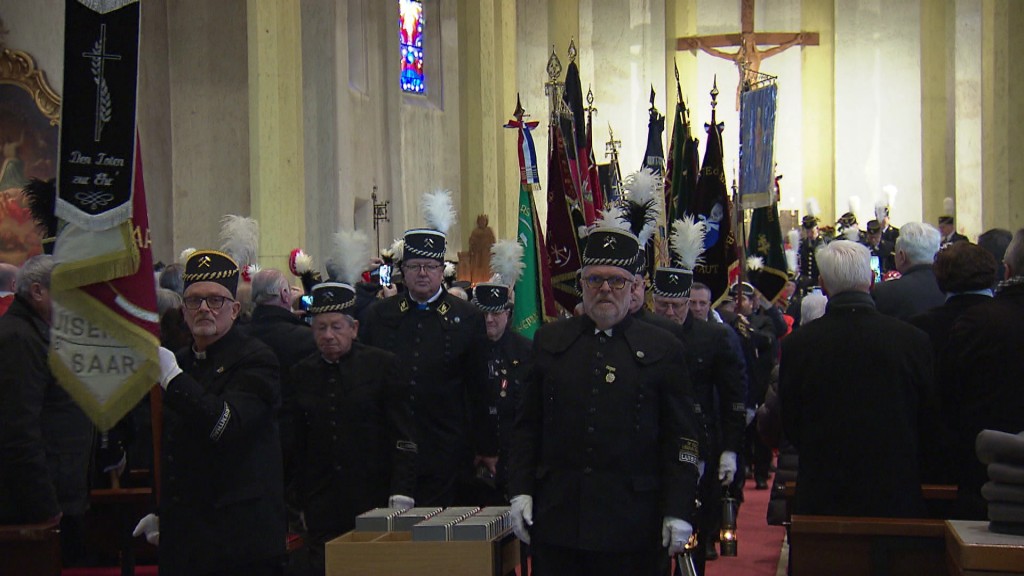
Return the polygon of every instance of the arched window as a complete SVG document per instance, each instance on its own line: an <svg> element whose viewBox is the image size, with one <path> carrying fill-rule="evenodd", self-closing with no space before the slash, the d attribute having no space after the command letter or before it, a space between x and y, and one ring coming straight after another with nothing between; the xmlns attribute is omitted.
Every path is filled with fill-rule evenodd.
<svg viewBox="0 0 1024 576"><path fill-rule="evenodd" d="M415 94L424 94L426 90L426 80L424 68L424 51L423 47L424 27L424 17L423 2L419 0L399 0L399 14L401 65L400 83L402 91Z"/></svg>

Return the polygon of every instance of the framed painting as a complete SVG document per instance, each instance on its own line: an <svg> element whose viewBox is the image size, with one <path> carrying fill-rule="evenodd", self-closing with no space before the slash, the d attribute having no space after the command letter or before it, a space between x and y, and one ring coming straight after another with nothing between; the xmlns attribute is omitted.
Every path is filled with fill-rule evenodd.
<svg viewBox="0 0 1024 576"><path fill-rule="evenodd" d="M32 58L24 52L3 48L0 52L0 261L20 265L28 258L42 252L41 235L30 215L22 190L31 178L47 180L55 177L57 168L60 98L49 86L42 71L37 69Z"/></svg>

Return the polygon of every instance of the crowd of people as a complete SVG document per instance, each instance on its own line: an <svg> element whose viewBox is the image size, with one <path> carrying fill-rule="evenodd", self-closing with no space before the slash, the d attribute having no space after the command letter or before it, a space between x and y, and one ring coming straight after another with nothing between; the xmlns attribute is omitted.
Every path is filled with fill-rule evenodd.
<svg viewBox="0 0 1024 576"><path fill-rule="evenodd" d="M519 263L515 240L495 244L495 276L458 295L445 283L446 218L428 218L428 227L408 230L394 259L395 285L367 282L357 234L340 232L324 278L299 290L284 272L267 268L242 281L242 263L221 250L198 250L160 272L162 435L159 455L150 450L148 398L133 413L135 442L126 446L128 466L160 467L161 501L134 529L158 548L162 575L325 573L325 543L354 528L356 515L375 507L506 505L536 575L666 574L673 558L686 552L700 574L716 556L723 495L741 500L745 485L764 490L776 465L798 479L792 513L924 517L921 483L957 484L960 492L951 517L985 518L985 469L974 455L974 438L981 430L1024 431L1024 367L1011 359L1024 345L1024 230L988 232L975 244L915 221L896 229L885 218L868 222L866 234L822 238L813 217L803 219L798 266L781 297L768 299L754 282L738 282L721 296L693 278L703 244L703 225L687 219L673 222L668 263L647 274L645 229L611 209L587 235L578 282L582 301L574 316L543 324L531 342L511 330ZM51 256L36 256L19 268L0 265L5 310L0 332L0 524L60 521L70 561L88 503L89 474L100 436L55 380L47 364ZM309 561L288 566L284 542L289 531L303 534Z"/></svg>

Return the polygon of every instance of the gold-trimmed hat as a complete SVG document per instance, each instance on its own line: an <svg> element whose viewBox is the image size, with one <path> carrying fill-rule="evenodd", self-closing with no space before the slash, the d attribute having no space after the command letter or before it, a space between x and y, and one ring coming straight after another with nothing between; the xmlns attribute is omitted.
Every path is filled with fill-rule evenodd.
<svg viewBox="0 0 1024 576"><path fill-rule="evenodd" d="M198 250L191 253L186 261L183 275L184 289L197 282L212 282L220 284L229 290L232 296L236 296L239 277L239 267L235 260L225 253L214 250Z"/></svg>

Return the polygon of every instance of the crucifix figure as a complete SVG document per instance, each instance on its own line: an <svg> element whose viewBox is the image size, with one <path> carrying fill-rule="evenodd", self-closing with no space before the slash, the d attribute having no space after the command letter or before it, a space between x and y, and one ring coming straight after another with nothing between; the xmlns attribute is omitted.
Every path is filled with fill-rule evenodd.
<svg viewBox="0 0 1024 576"><path fill-rule="evenodd" d="M737 89L737 111L739 108L739 96L746 87L756 84L759 78L759 69L761 61L796 45L815 46L819 45L819 36L817 32L780 33L754 33L754 22L755 0L741 0L741 32L737 34L724 34L705 36L684 37L677 39L677 50L694 50L699 49L712 56L733 61L736 65L739 73L739 83ZM737 46L737 52L726 52L718 48ZM765 50L758 50L759 45L772 46Z"/></svg>

